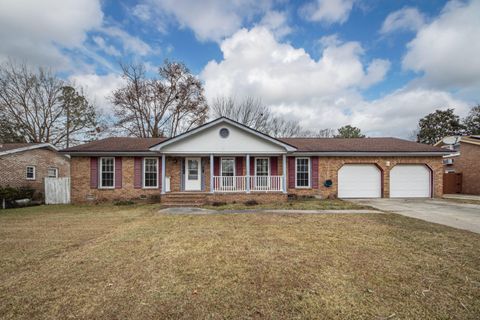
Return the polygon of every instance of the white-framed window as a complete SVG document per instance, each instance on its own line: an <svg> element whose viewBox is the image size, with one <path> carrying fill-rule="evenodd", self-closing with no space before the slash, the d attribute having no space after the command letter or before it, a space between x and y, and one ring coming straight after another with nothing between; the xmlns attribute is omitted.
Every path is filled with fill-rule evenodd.
<svg viewBox="0 0 480 320"><path fill-rule="evenodd" d="M115 184L115 158L113 157L102 157L101 159L100 157L100 162L99 166L100 168L99 172L100 188L114 188Z"/></svg>
<svg viewBox="0 0 480 320"><path fill-rule="evenodd" d="M54 167L49 167L47 170L47 177L52 178L58 178L58 168Z"/></svg>
<svg viewBox="0 0 480 320"><path fill-rule="evenodd" d="M225 187L233 187L234 185L235 167L235 158L221 158L221 164L220 173L223 178L222 179L222 186Z"/></svg>
<svg viewBox="0 0 480 320"><path fill-rule="evenodd" d="M26 179L29 180L35 180L36 178L36 167L34 166L26 166Z"/></svg>
<svg viewBox="0 0 480 320"><path fill-rule="evenodd" d="M255 176L269 176L270 174L270 159L267 157L256 157L255 160Z"/></svg>
<svg viewBox="0 0 480 320"><path fill-rule="evenodd" d="M158 188L158 158L144 158L143 169L143 187L146 188Z"/></svg>
<svg viewBox="0 0 480 320"><path fill-rule="evenodd" d="M235 176L235 159L233 158L221 158L221 176Z"/></svg>
<svg viewBox="0 0 480 320"><path fill-rule="evenodd" d="M296 160L296 187L299 188L309 188L310 186L310 158L306 157L297 157Z"/></svg>

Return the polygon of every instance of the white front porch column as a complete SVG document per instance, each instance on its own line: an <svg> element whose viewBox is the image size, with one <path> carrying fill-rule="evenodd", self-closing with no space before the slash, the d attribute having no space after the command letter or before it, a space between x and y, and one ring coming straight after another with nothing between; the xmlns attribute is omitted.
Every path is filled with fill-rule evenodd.
<svg viewBox="0 0 480 320"><path fill-rule="evenodd" d="M165 154L162 154L162 179L161 194L165 194L166 186L166 158Z"/></svg>
<svg viewBox="0 0 480 320"><path fill-rule="evenodd" d="M282 176L283 184L283 193L287 193L286 176L287 169L286 164L287 163L286 158L286 154L283 154L283 178Z"/></svg>
<svg viewBox="0 0 480 320"><path fill-rule="evenodd" d="M250 156L248 153L246 156L246 192L249 193L250 193Z"/></svg>
<svg viewBox="0 0 480 320"><path fill-rule="evenodd" d="M213 154L210 154L210 193L213 193L214 191L214 158Z"/></svg>

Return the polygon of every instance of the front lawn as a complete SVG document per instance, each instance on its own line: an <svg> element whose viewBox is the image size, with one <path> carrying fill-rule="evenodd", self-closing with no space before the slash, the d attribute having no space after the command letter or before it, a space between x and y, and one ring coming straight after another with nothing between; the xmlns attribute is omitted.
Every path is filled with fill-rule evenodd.
<svg viewBox="0 0 480 320"><path fill-rule="evenodd" d="M480 235L392 214L365 214L345 215L257 214L167 215L158 214L159 205L139 206L46 206L0 211L0 319L316 319L477 319L480 312Z"/></svg>
<svg viewBox="0 0 480 320"><path fill-rule="evenodd" d="M349 210L368 209L372 209L371 207L359 205L352 202L335 199L332 200L328 199L304 198L298 198L300 199L290 200L286 202L280 202L264 204L252 204L242 202L236 203L221 204L221 203L205 205L203 208L218 210L240 210L263 209L275 209L302 210Z"/></svg>

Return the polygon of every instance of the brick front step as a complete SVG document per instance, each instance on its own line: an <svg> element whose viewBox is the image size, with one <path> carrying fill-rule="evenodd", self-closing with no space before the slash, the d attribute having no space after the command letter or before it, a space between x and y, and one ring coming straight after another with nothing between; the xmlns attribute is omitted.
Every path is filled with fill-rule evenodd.
<svg viewBox="0 0 480 320"><path fill-rule="evenodd" d="M207 195L204 193L180 192L170 193L161 196L161 204L168 206L199 206L205 204L207 199L206 198Z"/></svg>

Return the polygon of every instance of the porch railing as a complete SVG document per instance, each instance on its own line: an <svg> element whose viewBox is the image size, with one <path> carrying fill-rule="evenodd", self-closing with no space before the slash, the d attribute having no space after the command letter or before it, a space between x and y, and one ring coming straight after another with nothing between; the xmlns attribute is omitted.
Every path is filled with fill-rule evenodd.
<svg viewBox="0 0 480 320"><path fill-rule="evenodd" d="M283 191L283 176L215 176L214 175L213 180L214 192L247 192L247 186L250 186L250 191Z"/></svg>

